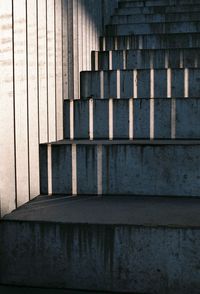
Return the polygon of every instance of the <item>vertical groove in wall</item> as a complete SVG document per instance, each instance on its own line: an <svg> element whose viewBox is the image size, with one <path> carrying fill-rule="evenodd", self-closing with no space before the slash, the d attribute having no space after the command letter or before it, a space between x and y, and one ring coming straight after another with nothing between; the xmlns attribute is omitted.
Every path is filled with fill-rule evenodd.
<svg viewBox="0 0 200 294"><path fill-rule="evenodd" d="M28 110L27 109L28 117L28 131L29 153L29 166L30 200L39 194L39 132L38 123L39 119L38 98L38 52L37 45L38 47L37 36L37 0L27 0L27 76Z"/></svg>
<svg viewBox="0 0 200 294"><path fill-rule="evenodd" d="M26 24L26 60L26 78L27 96L27 142L28 160L28 192L29 190L28 197L30 201L30 199L30 163L30 145L29 124L29 88L29 67L28 56L29 52L28 43L28 17L27 4L27 0L25 0L25 4L26 18L25 22Z"/></svg>
<svg viewBox="0 0 200 294"><path fill-rule="evenodd" d="M38 89L39 111L39 137L40 143L44 143L49 141L48 134L48 85L47 74L48 70L47 57L48 59L47 52L47 10L46 1L48 0L38 0L38 8L37 12L38 16L38 40L37 38L38 46Z"/></svg>
<svg viewBox="0 0 200 294"><path fill-rule="evenodd" d="M15 0L10 1L12 2L12 22L12 66L13 82L12 80L13 86L13 108L12 106L13 112L13 124L14 130L13 128L14 138L14 173L15 191L15 209L17 206L17 179L16 162L16 129L15 120L16 122L15 115L15 79L15 70L14 63L15 65L14 53L15 49L14 51L14 5L13 1Z"/></svg>
<svg viewBox="0 0 200 294"><path fill-rule="evenodd" d="M49 142L55 141L56 139L56 118L55 99L56 101L55 92L55 61L55 9L54 11L55 5L55 0L48 0L47 19L47 39L48 61L48 102L49 124Z"/></svg>
<svg viewBox="0 0 200 294"><path fill-rule="evenodd" d="M50 121L49 114L49 83L48 76L49 72L48 59L49 61L48 53L49 49L48 51L48 15L47 10L48 12L47 6L48 0L43 0L45 1L45 5L46 19L45 18L46 24L46 36L45 34L46 42L46 84L47 100L47 105L46 103L47 111L47 142L51 141L50 140L49 129L49 119Z"/></svg>
<svg viewBox="0 0 200 294"><path fill-rule="evenodd" d="M1 48L0 53L1 73L0 80L0 104L1 108L0 123L0 189L0 217L4 215L8 211L13 210L16 206L16 186L15 175L16 177L15 168L15 132L14 125L15 127L14 116L14 87L13 50L14 46L13 31L13 5L12 0L6 1L0 1L0 44Z"/></svg>
<svg viewBox="0 0 200 294"><path fill-rule="evenodd" d="M58 140L58 129L57 112L57 41L58 43L57 36L57 14L56 16L57 10L56 11L58 0L55 0L54 3L54 8L53 6L54 14L54 53L55 51L54 58L54 71L55 89L55 140Z"/></svg>
<svg viewBox="0 0 200 294"><path fill-rule="evenodd" d="M62 24L63 22L62 31L63 31L62 36L62 41L63 45L62 49L63 53L62 55L63 61L63 98L65 99L69 99L69 95L68 91L69 86L68 81L68 70L69 66L68 59L68 0L62 0Z"/></svg>
<svg viewBox="0 0 200 294"><path fill-rule="evenodd" d="M56 91L56 118L57 140L59 140L63 139L63 81L62 76L63 78L62 61L62 0L56 0L55 3L55 41L56 39L55 45L56 51L55 58L56 60L55 65Z"/></svg>
<svg viewBox="0 0 200 294"><path fill-rule="evenodd" d="M29 200L29 188L28 181L29 183L28 174L29 174L28 167L28 140L27 135L28 131L27 118L28 115L27 110L27 75L26 56L27 52L26 47L26 9L25 0L14 1L14 20L15 48L14 52L15 56L15 112L16 134L16 160L17 182L18 182L17 189L17 193L18 197L17 202L18 206L23 204Z"/></svg>

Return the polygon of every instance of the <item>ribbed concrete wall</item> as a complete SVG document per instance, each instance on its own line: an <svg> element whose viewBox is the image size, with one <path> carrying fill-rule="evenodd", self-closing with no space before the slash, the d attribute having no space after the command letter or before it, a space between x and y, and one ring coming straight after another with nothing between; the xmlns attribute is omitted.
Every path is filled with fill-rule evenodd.
<svg viewBox="0 0 200 294"><path fill-rule="evenodd" d="M80 90L79 81L79 71L91 69L91 50L98 50L99 45L98 38L102 32L103 26L108 20L111 13L117 3L117 0L20 0L1 0L0 5L0 125L0 191L1 215L7 213L38 195L39 191L39 143L55 141L63 138L63 99L78 98Z"/></svg>

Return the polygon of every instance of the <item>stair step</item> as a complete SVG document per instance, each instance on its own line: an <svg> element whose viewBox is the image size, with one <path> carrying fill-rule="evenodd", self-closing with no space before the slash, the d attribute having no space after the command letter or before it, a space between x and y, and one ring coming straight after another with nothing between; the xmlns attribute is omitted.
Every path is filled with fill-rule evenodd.
<svg viewBox="0 0 200 294"><path fill-rule="evenodd" d="M183 98L171 99L167 98L149 99L141 98L143 99L118 99L74 100L66 100L64 104L64 133L65 139L111 139L149 139L153 137L155 139L200 139L200 99L187 99ZM152 116L152 108L154 113Z"/></svg>
<svg viewBox="0 0 200 294"><path fill-rule="evenodd" d="M171 68L200 68L200 50L191 48L187 49L158 49L152 50L148 49L138 50L123 50L101 51L92 51L92 70L106 70L141 69L147 69L154 68L152 69Z"/></svg>
<svg viewBox="0 0 200 294"><path fill-rule="evenodd" d="M135 1L127 0L125 1L120 1L118 2L118 6L119 8L126 7L130 8L131 7L149 7L154 6L152 7L163 6L174 6L191 5L199 5L200 3L200 1L198 0L160 0L141 0Z"/></svg>
<svg viewBox="0 0 200 294"><path fill-rule="evenodd" d="M84 195L126 195L183 196L200 196L200 141L188 140L183 141L169 140L154 140L153 142L149 140L119 141L63 141L56 143L41 145L40 149L41 171L41 194L65 194L69 195L73 194Z"/></svg>
<svg viewBox="0 0 200 294"><path fill-rule="evenodd" d="M164 22L168 23L169 22L198 21L200 20L200 12L190 12L180 13L162 14L158 14L160 13L154 14L149 14L147 15L143 14L139 14L131 15L129 11L127 15L113 15L111 18L111 24L121 24L140 23L160 23Z"/></svg>
<svg viewBox="0 0 200 294"><path fill-rule="evenodd" d="M126 36L104 37L100 38L100 51L111 50L116 50L139 49L152 49L187 48L200 48L200 33L195 33L191 34L188 33L184 34L162 34L146 35Z"/></svg>
<svg viewBox="0 0 200 294"><path fill-rule="evenodd" d="M149 70L145 69L137 70L99 71L88 71L81 73L81 98L121 98L125 99L130 98L160 98L173 97L198 98L200 95L200 69L193 69L163 69Z"/></svg>
<svg viewBox="0 0 200 294"><path fill-rule="evenodd" d="M1 238L0 247L1 259L0 268L1 272L0 281L8 284L29 285L33 287L62 288L96 291L142 293L198 294L200 277L199 273L193 270L199 267L200 227L199 200L195 199L146 197L128 197L124 195L120 197L39 197L34 201L6 217L0 224L0 232ZM121 273L126 269L126 274Z"/></svg>
<svg viewBox="0 0 200 294"><path fill-rule="evenodd" d="M192 12L199 12L200 10L200 1L199 4L194 5L190 5L172 6L161 6L143 7L132 7L122 8L118 8L115 10L115 14L122 15L132 14L130 15L138 14L161 14L166 13L164 14L173 13L180 13L187 12L185 13Z"/></svg>
<svg viewBox="0 0 200 294"><path fill-rule="evenodd" d="M108 25L106 28L106 36L122 36L131 35L152 34L172 34L199 33L200 31L200 23L199 21L197 22L178 22L164 23L166 22L160 23L154 23L148 24L144 23L136 24L126 24L112 25Z"/></svg>

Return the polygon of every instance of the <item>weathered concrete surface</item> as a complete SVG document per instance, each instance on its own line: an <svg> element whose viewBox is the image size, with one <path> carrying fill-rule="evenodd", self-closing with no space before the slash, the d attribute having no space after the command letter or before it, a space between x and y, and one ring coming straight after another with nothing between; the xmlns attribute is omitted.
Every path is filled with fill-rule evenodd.
<svg viewBox="0 0 200 294"><path fill-rule="evenodd" d="M103 72L103 81L101 71L87 71L81 73L81 98L92 98L96 99L100 98L131 98L131 97L138 98L154 98L177 97L198 98L200 91L200 85L199 81L200 77L200 68L189 68L187 71L188 75L188 79L185 78L185 69L171 69L170 94L168 92L169 86L167 69L158 69L154 71L154 78L152 79L151 70L145 69L137 69L137 77L135 80L133 70L120 70L119 72L110 70ZM99 90L102 86L104 90L102 97L100 97L100 91ZM152 89L153 91L153 97L152 96ZM135 87L135 93L133 92ZM186 93L186 88L188 89Z"/></svg>
<svg viewBox="0 0 200 294"><path fill-rule="evenodd" d="M162 13L160 14L167 13L165 14L172 13L193 12L197 12L200 11L200 5L198 4L194 5L189 5L171 6L161 6L137 7L126 7L118 8L116 11L118 15L127 15L128 13L133 14L149 14Z"/></svg>
<svg viewBox="0 0 200 294"><path fill-rule="evenodd" d="M163 140L153 141L148 140L118 141L98 140L100 141L73 141L73 146L71 141L62 141L51 145L51 158L41 157L41 171L43 175L43 162L45 171L47 161L50 171L46 178L41 178L41 187L48 187L52 182L52 188L51 193L56 194L72 194L87 195L91 194L116 195L131 195L186 196L200 196L200 148L199 141L190 140L190 141ZM45 150L48 145L44 145L40 147ZM41 189L45 193L51 192L47 190ZM73 190L74 185L77 187ZM45 151L42 155L45 156Z"/></svg>
<svg viewBox="0 0 200 294"><path fill-rule="evenodd" d="M150 139L150 126L152 118L150 115L151 99L140 98L136 99L97 99L93 101L93 109L92 124L89 118L90 99L78 100L74 101L73 111L71 114L69 105L73 102L70 100L66 100L64 104L64 112L67 119L64 126L65 134L65 139L70 139L70 129L73 128L74 138L79 139L85 138L90 140L90 128L93 124L93 130L92 139L109 139L110 120L112 123L113 139L130 139L130 129L132 128L132 138L137 139ZM200 139L200 124L199 120L200 114L200 98L194 98L187 99L181 98L173 99L165 98L156 98L154 101L154 139ZM112 116L110 113L110 101L113 105ZM70 120L71 116L75 118L72 126L71 127ZM79 117L75 115L78 113L79 109L81 109L81 113ZM130 122L130 112L132 116L132 125ZM130 108L130 100L132 103L133 109Z"/></svg>
<svg viewBox="0 0 200 294"><path fill-rule="evenodd" d="M148 0L144 1L140 0L120 0L119 3L119 7L149 7L154 6L152 7L161 6L174 6L191 5L198 5L200 1L196 0L189 0L191 1L185 0Z"/></svg>
<svg viewBox="0 0 200 294"><path fill-rule="evenodd" d="M78 291L62 289L52 289L46 288L48 289L41 288L23 287L5 286L1 286L0 284L0 292L3 294L28 294L26 293L33 294L82 294L84 293L82 291ZM107 294L104 292L93 292L93 294ZM86 294L92 293L90 292L84 292Z"/></svg>
<svg viewBox="0 0 200 294"><path fill-rule="evenodd" d="M118 24L137 23L152 23L169 22L173 22L192 21L199 21L200 17L200 12L189 12L175 13L161 14L157 13L153 14L137 14L131 15L131 13L127 11L127 15L119 15L117 14L111 17L111 23L114 24Z"/></svg>
<svg viewBox="0 0 200 294"><path fill-rule="evenodd" d="M112 50L119 49L117 50L136 49L156 49L179 48L199 48L200 44L200 34L198 33L193 34L162 34L146 35L126 36L104 37L100 38L100 48L102 51L107 50ZM105 48L104 46L105 43Z"/></svg>
<svg viewBox="0 0 200 294"><path fill-rule="evenodd" d="M199 255L200 236L199 200L180 200L168 199L163 200L155 198L133 199L124 197L116 198L86 197L87 198L59 199L39 199L38 203L33 203L6 218L0 225L1 236L0 251L1 256L0 271L0 283L50 287L108 291L165 294L194 294L199 293L200 287ZM55 215L52 220L51 211ZM48 212L51 219L47 220Z"/></svg>
<svg viewBox="0 0 200 294"><path fill-rule="evenodd" d="M92 51L92 70L109 70L111 66L113 70L119 70L148 69L152 68L155 69L161 69L168 68L172 69L185 68L191 68L200 67L200 50L196 48L190 48L186 49L160 49L127 50L97 51L99 52ZM95 57L98 55L98 58Z"/></svg>
<svg viewBox="0 0 200 294"><path fill-rule="evenodd" d="M164 34L162 33L171 34L175 34L180 33L178 34L193 33L198 33L200 30L200 22L191 22L187 21L189 22L176 22L164 23L166 22L160 23L154 23L148 24L150 23L130 24L122 24L108 25L106 28L106 36L123 36L127 35L156 34Z"/></svg>

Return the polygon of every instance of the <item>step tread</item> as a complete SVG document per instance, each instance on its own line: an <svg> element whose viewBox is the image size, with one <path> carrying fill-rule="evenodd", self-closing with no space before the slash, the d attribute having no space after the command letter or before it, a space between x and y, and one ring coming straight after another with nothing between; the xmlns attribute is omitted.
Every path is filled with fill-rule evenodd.
<svg viewBox="0 0 200 294"><path fill-rule="evenodd" d="M149 146L172 145L190 145L188 146L195 145L200 145L200 140L187 140L189 139L181 140L174 140L170 139L162 140L153 139L155 140L144 139L146 140L141 139L127 140L101 140L84 140L86 139L80 140L71 140L65 139L67 140L62 140L50 143L49 142L48 145L54 146L69 145L118 145L144 145ZM47 144L47 143L43 144L40 145L47 145Z"/></svg>
<svg viewBox="0 0 200 294"><path fill-rule="evenodd" d="M57 197L41 196L13 212L5 217L3 222L17 221L18 222L39 222L58 223L95 225L127 225L147 227L161 227L180 228L189 227L200 228L200 216L199 212L200 208L200 203L199 199L183 198L173 197L175 198L168 197L164 198L148 196L142 196L138 197L122 195L123 196L105 196L101 197L93 196L65 196L67 197L57 195Z"/></svg>

